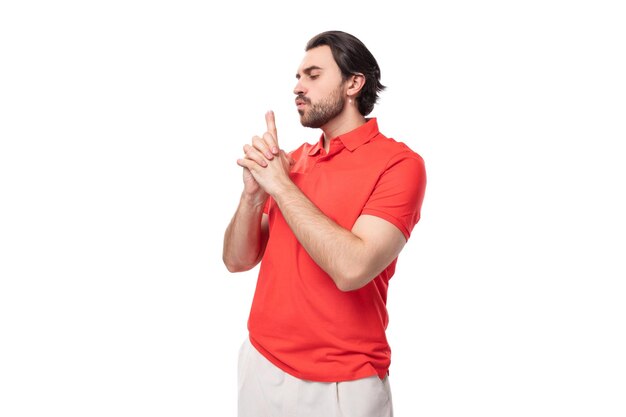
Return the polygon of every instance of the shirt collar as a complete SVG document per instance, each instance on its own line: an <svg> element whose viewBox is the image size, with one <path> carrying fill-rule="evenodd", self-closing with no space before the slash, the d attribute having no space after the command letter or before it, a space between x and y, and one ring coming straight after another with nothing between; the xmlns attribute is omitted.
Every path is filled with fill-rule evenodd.
<svg viewBox="0 0 626 417"><path fill-rule="evenodd" d="M339 140L349 151L353 151L362 145L366 143L379 134L379 131L376 118L366 119L366 123L351 131L336 137L331 140L331 146L334 141ZM322 134L316 145L312 146L308 154L310 156L316 155L318 153L323 149L324 135Z"/></svg>

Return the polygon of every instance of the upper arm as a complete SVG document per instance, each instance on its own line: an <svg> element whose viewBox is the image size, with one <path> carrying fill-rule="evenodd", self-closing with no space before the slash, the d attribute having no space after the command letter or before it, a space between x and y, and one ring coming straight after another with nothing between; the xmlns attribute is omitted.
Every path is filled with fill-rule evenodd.
<svg viewBox="0 0 626 417"><path fill-rule="evenodd" d="M362 243L362 269L350 287L359 288L365 285L375 277L379 275L400 253L407 241L403 232L390 222L382 218L371 215L361 215L355 223L351 231L354 235L360 239Z"/></svg>
<svg viewBox="0 0 626 417"><path fill-rule="evenodd" d="M360 288L382 272L400 253L407 241L414 226L419 219L426 179L423 161L420 157L413 153L397 155L390 163L379 179L373 192L351 230L354 235L360 239L361 254L358 259L358 273L351 281L350 288Z"/></svg>

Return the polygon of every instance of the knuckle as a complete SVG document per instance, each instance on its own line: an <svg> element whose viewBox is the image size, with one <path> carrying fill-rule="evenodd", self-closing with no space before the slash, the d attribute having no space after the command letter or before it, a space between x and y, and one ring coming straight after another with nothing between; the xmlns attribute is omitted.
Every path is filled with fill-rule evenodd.
<svg viewBox="0 0 626 417"><path fill-rule="evenodd" d="M254 141L254 143L255 147L259 148L263 148L265 145L264 141L261 138L257 137L256 137Z"/></svg>

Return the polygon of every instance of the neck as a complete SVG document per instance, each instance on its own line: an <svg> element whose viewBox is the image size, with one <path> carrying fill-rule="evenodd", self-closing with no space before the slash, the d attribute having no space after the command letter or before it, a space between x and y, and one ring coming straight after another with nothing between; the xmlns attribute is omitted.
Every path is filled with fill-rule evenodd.
<svg viewBox="0 0 626 417"><path fill-rule="evenodd" d="M356 114L346 115L342 117L337 117L328 122L327 124L321 127L324 135L324 149L328 152L330 146L330 142L332 139L349 132L361 126L366 123L366 118L356 111Z"/></svg>

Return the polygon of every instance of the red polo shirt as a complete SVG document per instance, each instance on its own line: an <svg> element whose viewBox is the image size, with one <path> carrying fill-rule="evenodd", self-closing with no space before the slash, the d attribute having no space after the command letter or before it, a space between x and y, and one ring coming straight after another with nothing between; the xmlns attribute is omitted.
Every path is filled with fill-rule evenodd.
<svg viewBox="0 0 626 417"><path fill-rule="evenodd" d="M386 305L388 283L395 271L396 259L378 276L365 286L355 291L341 292L333 281L310 257L290 229L274 201L269 199L266 208L269 218L269 238L262 261L248 323L251 343L270 361L286 372L300 379L325 382L347 381L375 375L383 378L389 370L391 352L385 334L388 321ZM322 137L316 145L304 144L291 154L296 161L290 175L293 181L322 212L341 226L350 230L359 216L365 214L377 216L395 225L408 239L412 229L419 219L426 181L423 159L404 144L388 138L379 132L376 119L371 119L359 128L331 140L329 152L325 153Z"/></svg>

